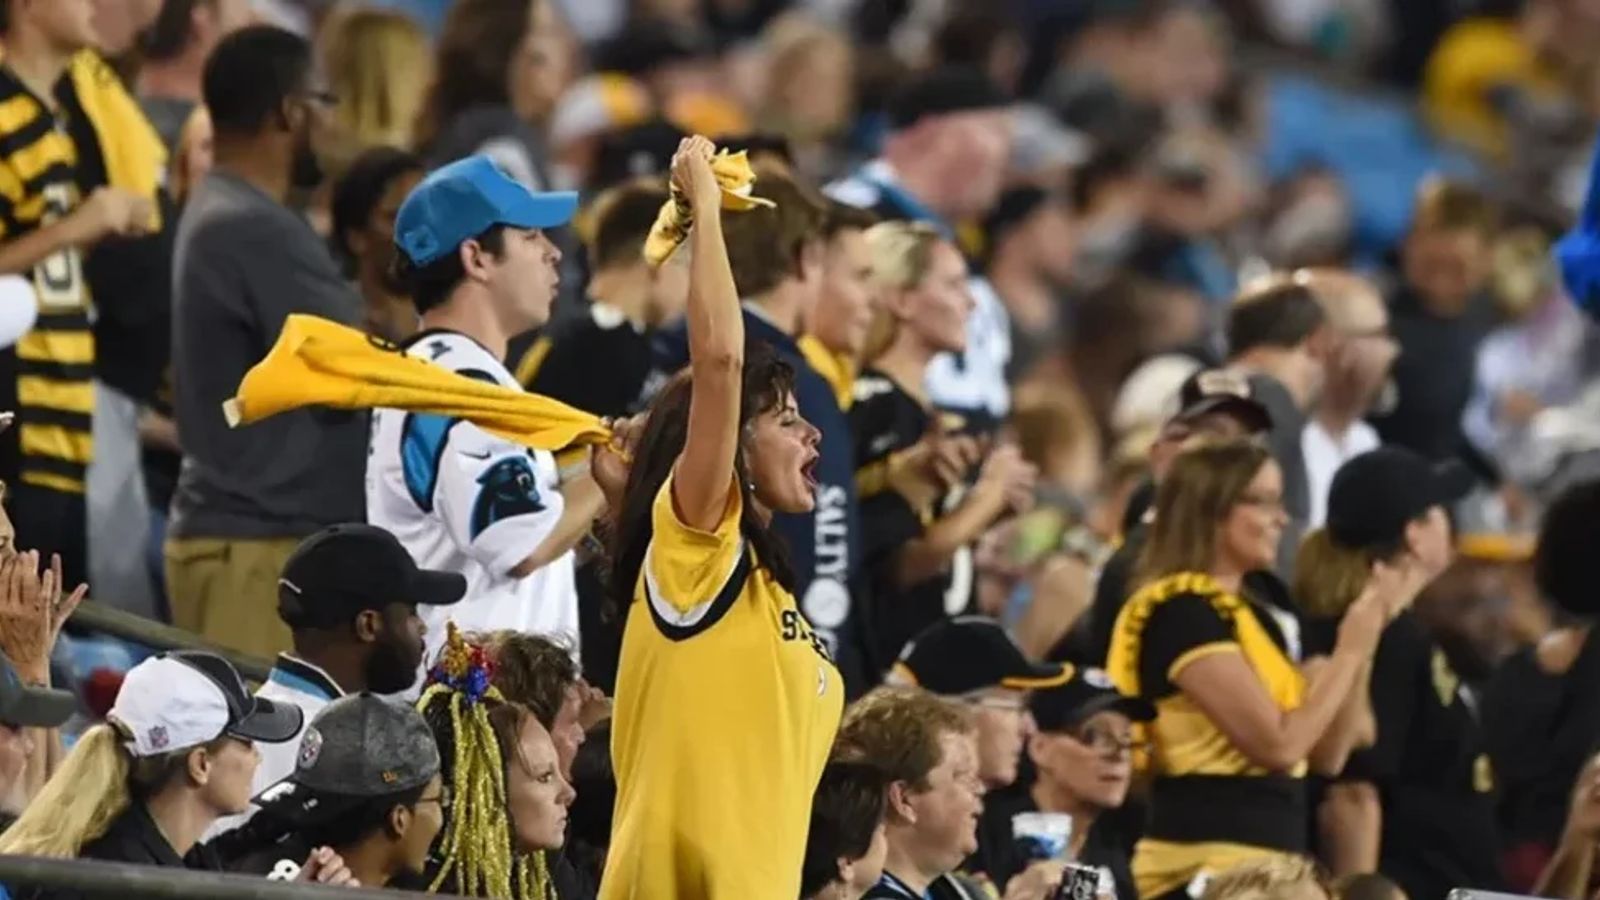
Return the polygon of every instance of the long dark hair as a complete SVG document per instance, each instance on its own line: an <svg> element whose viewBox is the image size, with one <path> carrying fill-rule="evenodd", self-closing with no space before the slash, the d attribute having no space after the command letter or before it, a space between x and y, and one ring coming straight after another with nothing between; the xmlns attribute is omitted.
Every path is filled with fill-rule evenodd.
<svg viewBox="0 0 1600 900"><path fill-rule="evenodd" d="M613 611L626 610L632 599L653 532L652 511L655 499L685 446L692 388L691 372L686 369L670 380L651 404L649 415L635 453L623 501L613 521L609 591ZM746 348L740 404L740 435L756 416L778 409L793 389L794 370L763 343L751 343ZM735 476L743 500L740 531L755 555L755 564L766 569L781 586L792 592L796 583L787 551L780 537L758 519L746 464L741 453L735 455Z"/></svg>
<svg viewBox="0 0 1600 900"><path fill-rule="evenodd" d="M535 14L530 0L458 0L447 16L437 44L435 82L426 100L416 127L416 145L424 150L433 143L453 115L474 106L509 103L509 70Z"/></svg>

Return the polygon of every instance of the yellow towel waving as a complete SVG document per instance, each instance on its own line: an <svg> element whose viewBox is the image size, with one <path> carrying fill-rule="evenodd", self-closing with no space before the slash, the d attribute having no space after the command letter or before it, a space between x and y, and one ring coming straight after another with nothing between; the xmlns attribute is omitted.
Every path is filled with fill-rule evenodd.
<svg viewBox="0 0 1600 900"><path fill-rule="evenodd" d="M722 208L731 211L745 211L757 207L772 207L776 205L771 200L752 195L756 176L744 150L732 154L724 148L713 157L711 165L722 192ZM692 222L688 202L674 186L671 199L663 205L644 245L644 257L651 266L660 266L686 238Z"/></svg>
<svg viewBox="0 0 1600 900"><path fill-rule="evenodd" d="M405 354L398 348L343 325L313 316L292 314L268 356L246 373L233 398L224 404L224 414L231 428L252 423L279 413L314 405L346 409L390 408L439 414L467 420L494 434L534 449L555 451L577 445L603 444L610 440L610 431L597 417L547 397L514 390L469 378Z"/></svg>

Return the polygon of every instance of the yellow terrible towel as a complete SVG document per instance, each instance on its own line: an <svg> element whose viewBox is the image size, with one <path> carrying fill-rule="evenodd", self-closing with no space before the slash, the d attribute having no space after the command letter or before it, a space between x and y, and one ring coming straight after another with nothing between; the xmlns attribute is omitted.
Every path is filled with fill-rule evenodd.
<svg viewBox="0 0 1600 900"><path fill-rule="evenodd" d="M289 317L274 347L243 379L234 398L224 402L224 414L231 428L252 423L280 413L312 405L349 409L390 408L450 416L470 421L484 430L531 448L555 451L575 445L608 443L612 433L597 417L547 397L521 392L460 375L409 355L362 332L319 317L295 313Z"/></svg>
<svg viewBox="0 0 1600 900"><path fill-rule="evenodd" d="M74 89L86 117L94 127L105 166L108 183L154 201L166 175L168 153L161 139L135 99L128 93L115 73L94 51L78 52L72 59L69 70ZM149 226L152 231L161 229L159 204L155 205Z"/></svg>
<svg viewBox="0 0 1600 900"><path fill-rule="evenodd" d="M744 211L757 207L774 207L772 200L752 195L756 176L745 151L732 153L723 148L712 158L711 167L721 189L723 210ZM644 257L651 266L658 266L664 262L685 239L692 224L692 217L688 201L674 186L671 198L663 205L644 245Z"/></svg>

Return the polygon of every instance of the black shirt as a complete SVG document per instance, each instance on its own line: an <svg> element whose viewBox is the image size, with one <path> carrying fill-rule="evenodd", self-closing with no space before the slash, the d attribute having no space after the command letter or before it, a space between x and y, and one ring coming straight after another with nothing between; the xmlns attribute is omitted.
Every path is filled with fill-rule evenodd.
<svg viewBox="0 0 1600 900"><path fill-rule="evenodd" d="M1495 480L1494 465L1483 458L1464 435L1461 418L1473 392L1478 348L1493 324L1484 302L1476 301L1460 316L1449 318L1433 315L1411 289L1401 289L1390 302L1391 330L1401 349L1390 374L1397 394L1397 405L1387 414L1372 421L1384 443L1400 444L1435 462L1455 458L1473 467L1484 479Z"/></svg>
<svg viewBox="0 0 1600 900"><path fill-rule="evenodd" d="M1501 890L1502 878L1498 863L1500 849L1495 819L1492 769L1472 702L1446 658L1413 613L1407 611L1388 626L1380 639L1371 675L1371 700L1379 731L1376 745L1354 753L1341 778L1375 783L1383 806L1380 871L1401 887L1412 900L1442 900L1454 887Z"/></svg>
<svg viewBox="0 0 1600 900"><path fill-rule="evenodd" d="M222 862L208 844L198 844L186 855L180 856L168 842L142 802L135 801L115 820L101 837L83 846L78 858L112 862L216 872L223 871ZM14 897L38 900L81 900L85 898L106 896L70 890L24 889L11 891Z"/></svg>
<svg viewBox="0 0 1600 900"><path fill-rule="evenodd" d="M986 875L1002 893L1007 883L1036 859L1014 837L1012 818L1017 814L1039 811L1027 787L1017 786L985 796L983 812L978 825L978 850L969 862L971 868ZM1100 819L1091 827L1075 862L1102 870L1102 885L1107 877L1114 881L1117 900L1139 900L1131 872L1131 844L1121 840L1106 820Z"/></svg>
<svg viewBox="0 0 1600 900"><path fill-rule="evenodd" d="M967 612L972 600L973 564L971 548L961 548L944 572L910 587L899 587L895 578L897 553L906 543L921 536L927 527L922 512L914 509L902 495L888 487L861 500L860 508L862 557L869 583L867 599L860 617L862 638L872 671L880 675L888 670L908 640L939 619ZM935 412L923 406L885 374L869 368L858 377L848 423L854 438L856 471L885 462L889 457L916 444L930 430ZM935 517L948 513L962 501L963 488L949 492L928 515Z"/></svg>
<svg viewBox="0 0 1600 900"><path fill-rule="evenodd" d="M198 844L183 856L179 856L166 839L142 802L135 801L108 829L101 837L85 845L80 852L80 858L210 871L222 871L221 861L208 844Z"/></svg>
<svg viewBox="0 0 1600 900"><path fill-rule="evenodd" d="M1507 845L1530 843L1553 849L1560 838L1568 811L1571 791L1585 762L1600 744L1600 692L1594 689L1600 681L1600 632L1591 630L1570 669L1555 675L1541 670L1530 647L1505 660L1489 681L1483 701L1484 734L1500 787L1500 822Z"/></svg>
<svg viewBox="0 0 1600 900"><path fill-rule="evenodd" d="M535 340L513 369L528 391L550 397L599 416L618 417L632 414L640 408L645 382L652 369L650 335L629 322L621 312L604 304L592 302L587 310L553 326Z"/></svg>

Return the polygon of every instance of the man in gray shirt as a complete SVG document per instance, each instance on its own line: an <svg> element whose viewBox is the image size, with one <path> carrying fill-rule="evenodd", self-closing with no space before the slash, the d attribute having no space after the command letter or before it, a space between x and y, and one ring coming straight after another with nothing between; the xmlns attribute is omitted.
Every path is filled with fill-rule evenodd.
<svg viewBox="0 0 1600 900"><path fill-rule="evenodd" d="M235 431L225 423L221 404L233 394L245 372L268 352L290 313L308 313L355 326L360 320L361 300L344 282L322 242L303 219L284 205L291 189L313 186L318 176L312 136L325 128L333 103L313 64L310 45L295 34L269 27L250 27L223 39L208 62L202 88L216 131L216 168L196 190L179 224L175 253L174 368L177 424L184 455L166 548L166 574L175 624L226 647L267 658L290 647L290 634L276 614L279 572L300 539L330 524L364 520L363 476L368 425L362 414L298 410Z"/></svg>
<svg viewBox="0 0 1600 900"><path fill-rule="evenodd" d="M1309 482L1301 440L1310 408L1314 406L1326 379L1326 361L1333 335L1320 302L1307 286L1288 277L1243 291L1229 310L1227 329L1231 367L1249 374L1252 396L1268 410L1273 424L1266 440L1283 473L1283 504L1289 520L1280 545L1277 574L1287 581L1292 578L1294 560L1309 520L1311 504Z"/></svg>

